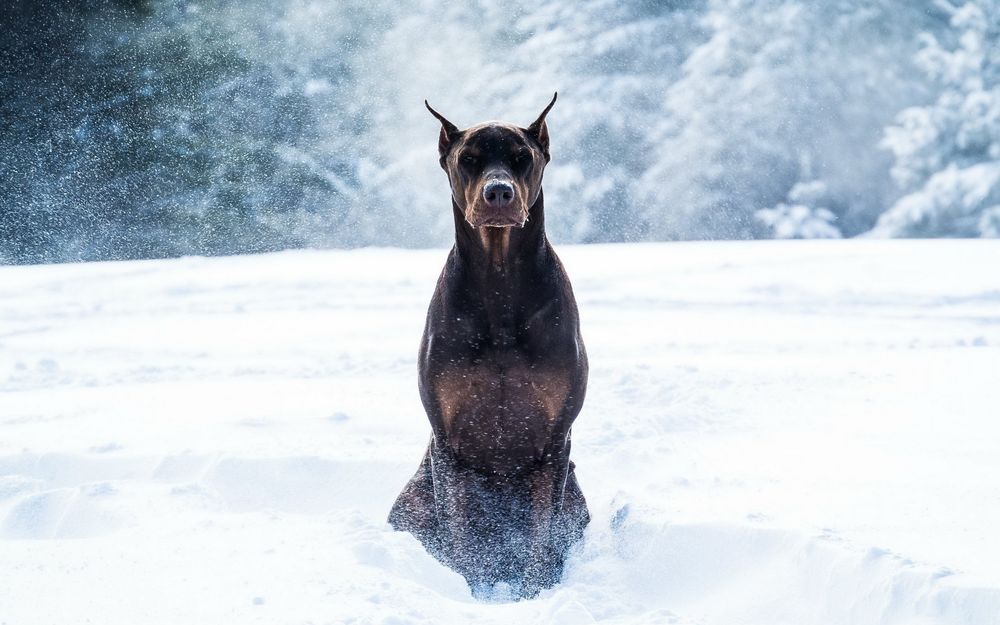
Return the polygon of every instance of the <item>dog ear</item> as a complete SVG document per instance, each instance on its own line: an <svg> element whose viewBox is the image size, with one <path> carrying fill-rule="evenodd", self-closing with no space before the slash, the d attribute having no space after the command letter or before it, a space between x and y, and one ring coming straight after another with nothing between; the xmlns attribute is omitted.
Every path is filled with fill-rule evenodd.
<svg viewBox="0 0 1000 625"><path fill-rule="evenodd" d="M527 133L539 143L547 162L549 159L549 135L545 118L557 100L558 93L555 92L552 99L536 120L526 129Z"/></svg>
<svg viewBox="0 0 1000 625"><path fill-rule="evenodd" d="M453 141L461 131L451 122L431 107L426 99L425 106L435 118L439 120L442 126L439 138L439 156L444 159Z"/></svg>

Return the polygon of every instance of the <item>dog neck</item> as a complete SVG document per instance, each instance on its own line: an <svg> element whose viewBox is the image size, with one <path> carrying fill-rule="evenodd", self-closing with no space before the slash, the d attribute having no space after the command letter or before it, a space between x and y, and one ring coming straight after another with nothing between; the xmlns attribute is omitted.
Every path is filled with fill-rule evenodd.
<svg viewBox="0 0 1000 625"><path fill-rule="evenodd" d="M507 264L509 255L511 235L511 228L478 228L477 231L485 254L488 258L490 267L500 268Z"/></svg>
<svg viewBox="0 0 1000 625"><path fill-rule="evenodd" d="M542 191L529 210L528 221L521 228L513 227L495 228L489 227L475 228L466 221L464 214L453 200L453 209L456 226L456 251L466 265L472 268L478 273L503 276L518 272L518 268L531 266L538 255L544 253L546 241L544 230L544 203Z"/></svg>

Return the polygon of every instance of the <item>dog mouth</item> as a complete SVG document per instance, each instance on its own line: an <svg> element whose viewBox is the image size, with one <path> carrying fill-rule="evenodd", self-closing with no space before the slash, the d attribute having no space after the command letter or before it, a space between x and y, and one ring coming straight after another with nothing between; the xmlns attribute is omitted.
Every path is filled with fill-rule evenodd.
<svg viewBox="0 0 1000 625"><path fill-rule="evenodd" d="M483 220L476 224L471 224L475 227L484 228L514 228L512 227L522 228L527 220L526 219L518 221L509 219L499 218L493 218L489 219Z"/></svg>
<svg viewBox="0 0 1000 625"><path fill-rule="evenodd" d="M522 211L516 215L503 214L497 215L474 215L466 219L467 223L474 228L523 228L528 220L528 216L525 211Z"/></svg>

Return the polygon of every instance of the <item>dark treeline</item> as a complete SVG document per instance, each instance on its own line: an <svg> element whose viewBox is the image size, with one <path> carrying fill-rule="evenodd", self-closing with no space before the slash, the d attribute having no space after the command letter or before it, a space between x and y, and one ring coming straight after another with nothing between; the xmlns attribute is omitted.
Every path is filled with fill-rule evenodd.
<svg viewBox="0 0 1000 625"><path fill-rule="evenodd" d="M294 158L283 158L279 146L289 150L305 138L314 119L303 94L281 88L271 67L255 64L233 46L221 20L204 19L186 3L115 0L54 3L21 0L5 7L2 52L0 58L0 167L4 182L0 197L0 261L33 262L255 252L301 246L309 242L295 235L288 221L320 205L328 218L340 192L330 178ZM346 175L351 171L333 155L321 166Z"/></svg>

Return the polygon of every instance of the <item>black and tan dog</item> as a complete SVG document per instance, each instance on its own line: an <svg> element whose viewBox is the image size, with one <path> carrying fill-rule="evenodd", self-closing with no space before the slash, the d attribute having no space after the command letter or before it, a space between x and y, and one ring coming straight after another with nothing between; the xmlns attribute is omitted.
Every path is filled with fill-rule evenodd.
<svg viewBox="0 0 1000 625"><path fill-rule="evenodd" d="M544 231L543 171L550 158L546 116L555 102L556 97L527 129L493 121L461 130L427 105L442 125L439 142L440 163L450 180L456 237L431 301L419 354L419 391L432 428L432 438L419 468L396 501L388 519L395 529L413 532L432 554L465 576L474 592L488 592L498 581L509 584L514 596L529 597L559 581L568 549L580 537L590 517L570 460L570 430L584 399L589 368L579 329L577 308L570 282Z"/></svg>

